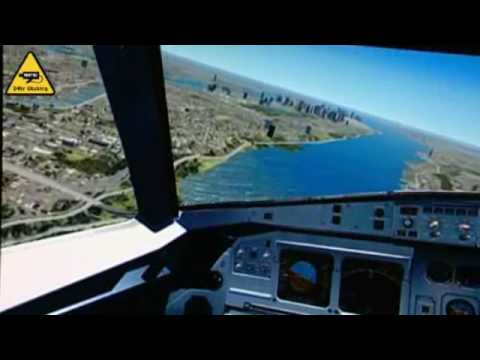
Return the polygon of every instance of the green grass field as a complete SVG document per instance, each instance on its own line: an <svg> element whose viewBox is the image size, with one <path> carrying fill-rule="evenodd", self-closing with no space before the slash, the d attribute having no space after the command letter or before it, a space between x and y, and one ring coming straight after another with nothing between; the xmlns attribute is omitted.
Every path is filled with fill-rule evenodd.
<svg viewBox="0 0 480 360"><path fill-rule="evenodd" d="M308 115L293 111L294 110L285 110L276 108L272 108L260 105L252 104L242 104L242 106L249 109L254 110L260 113L269 117L273 117L290 116L294 115L296 116L301 115L308 116Z"/></svg>
<svg viewBox="0 0 480 360"><path fill-rule="evenodd" d="M136 200L133 192L128 192L123 194L111 197L104 200L103 201L104 203L113 207L117 209L128 211L135 211L137 208Z"/></svg>
<svg viewBox="0 0 480 360"><path fill-rule="evenodd" d="M103 175L109 176L113 175L120 170L125 168L127 165L125 160L120 160L116 157L110 154L101 154L93 156L79 150L71 150L68 152L57 152L54 154L56 161L61 163L66 166L84 173L88 175L102 174Z"/></svg>

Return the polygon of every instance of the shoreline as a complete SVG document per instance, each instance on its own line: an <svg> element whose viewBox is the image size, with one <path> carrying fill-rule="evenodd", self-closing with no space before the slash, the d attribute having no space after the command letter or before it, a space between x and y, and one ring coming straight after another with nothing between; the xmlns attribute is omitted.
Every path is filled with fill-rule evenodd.
<svg viewBox="0 0 480 360"><path fill-rule="evenodd" d="M380 132L374 131L371 133L362 135L358 135L350 137L332 138L323 140L307 141L302 140L294 141L266 142L257 142L253 143L247 141L229 153L223 156L209 156L198 154L190 155L175 161L174 165L175 171L181 166L189 163L193 161L199 161L198 167L196 172L190 173L185 176L180 177L180 181L192 175L201 174L211 170L229 160L233 157L244 151L251 150L256 150L267 147L274 148L274 147L281 148L292 151L295 150L299 150L302 146L311 144L316 145L323 145L336 142L353 140L368 136L378 135Z"/></svg>
<svg viewBox="0 0 480 360"><path fill-rule="evenodd" d="M454 191L480 191L480 171L474 170L480 167L480 161L476 160L458 152L443 149L435 151L431 157L427 153L421 152L417 153L417 159L413 161L408 162L401 178L401 185L404 190L422 190L427 189L431 190Z"/></svg>

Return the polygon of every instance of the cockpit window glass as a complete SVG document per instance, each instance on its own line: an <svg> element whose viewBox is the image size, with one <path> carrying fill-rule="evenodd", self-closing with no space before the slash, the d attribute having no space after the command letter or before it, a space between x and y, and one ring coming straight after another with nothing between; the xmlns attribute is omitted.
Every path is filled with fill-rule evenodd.
<svg viewBox="0 0 480 360"><path fill-rule="evenodd" d="M91 46L49 45L5 45L3 49L3 102L2 135L3 142L2 157L2 247L35 241L49 237L117 223L135 215L136 203L130 182L128 168L93 50ZM47 85L45 77L56 92L54 96L20 96L22 91L35 91ZM33 55L41 70L30 63L27 67L21 66L29 54ZM7 88L9 84L16 86ZM13 79L20 79L18 83Z"/></svg>
<svg viewBox="0 0 480 360"><path fill-rule="evenodd" d="M480 110L480 57L354 46L194 45L161 45L178 191L181 205L214 204L236 201L285 200L332 195L348 195L399 190L432 190L480 192L480 129L476 120Z"/></svg>

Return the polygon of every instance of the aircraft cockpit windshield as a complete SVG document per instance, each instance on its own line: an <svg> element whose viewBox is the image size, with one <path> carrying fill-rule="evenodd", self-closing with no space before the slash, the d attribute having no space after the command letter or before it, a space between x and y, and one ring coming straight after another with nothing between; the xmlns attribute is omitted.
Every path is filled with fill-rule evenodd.
<svg viewBox="0 0 480 360"><path fill-rule="evenodd" d="M480 113L480 58L476 56L360 46L318 45L314 46L160 45L178 203L182 206L220 204L233 202L276 201L395 191L424 190L480 193L480 128L477 120ZM84 45L8 45L3 47L4 84L11 84L28 52L32 52L57 92L53 97L3 95L2 247L8 246L115 223L136 216L137 206L122 145L116 127L93 47Z"/></svg>
<svg viewBox="0 0 480 360"><path fill-rule="evenodd" d="M477 123L480 112L480 58L474 56L358 46L309 46L161 45L175 169L180 203L184 206L265 200L287 200L317 197L411 190L480 192L480 128Z"/></svg>
<svg viewBox="0 0 480 360"><path fill-rule="evenodd" d="M474 315L480 313L479 270L480 214L480 56L410 49L344 45L156 45L152 46L6 45L3 49L2 170L1 282L0 313L128 313L242 315L263 314L318 315L433 314Z"/></svg>

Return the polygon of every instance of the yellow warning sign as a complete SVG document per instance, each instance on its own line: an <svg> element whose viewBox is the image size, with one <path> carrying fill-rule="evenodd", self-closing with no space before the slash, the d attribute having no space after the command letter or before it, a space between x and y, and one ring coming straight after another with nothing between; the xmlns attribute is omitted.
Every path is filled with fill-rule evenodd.
<svg viewBox="0 0 480 360"><path fill-rule="evenodd" d="M37 58L33 52L28 52L24 59L17 70L12 80L7 88L6 95L17 96L50 96L55 95L55 91L45 72L41 66Z"/></svg>

